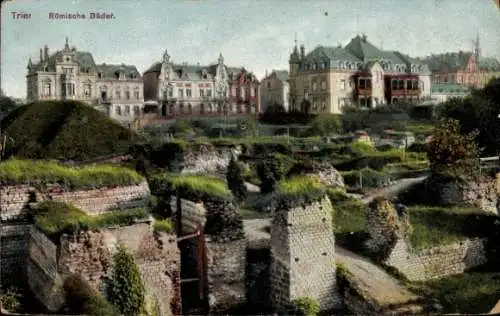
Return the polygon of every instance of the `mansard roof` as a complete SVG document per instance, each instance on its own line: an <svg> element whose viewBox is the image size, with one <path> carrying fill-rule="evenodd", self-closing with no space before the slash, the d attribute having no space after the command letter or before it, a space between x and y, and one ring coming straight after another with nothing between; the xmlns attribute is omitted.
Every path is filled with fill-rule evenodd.
<svg viewBox="0 0 500 316"><path fill-rule="evenodd" d="M331 47L317 46L316 48L306 55L302 62L319 62L342 61L347 61L360 62L361 60L354 55L350 53L342 48L338 47Z"/></svg>
<svg viewBox="0 0 500 316"><path fill-rule="evenodd" d="M35 71L42 70L46 66L49 72L56 72L56 62L63 62L62 58L63 54L67 54L68 52L62 51L58 51L50 56L46 61L43 61L33 65L32 68ZM86 68L95 69L96 64L91 53L87 52L82 52L74 50L69 52L75 57L73 61L78 63L81 68Z"/></svg>
<svg viewBox="0 0 500 316"><path fill-rule="evenodd" d="M500 71L500 63L498 59L490 57L485 57L481 58L480 56L479 61L479 66L480 70L485 71L490 71L495 72Z"/></svg>
<svg viewBox="0 0 500 316"><path fill-rule="evenodd" d="M283 81L287 81L289 78L289 72L285 70L276 70L272 72L271 76L273 76L274 75L278 80Z"/></svg>
<svg viewBox="0 0 500 316"><path fill-rule="evenodd" d="M213 64L206 66L199 65L179 64L172 64L173 74L174 75L173 80L195 80L212 79L215 77L218 65L219 64ZM240 67L231 67L225 66L229 78L235 78L242 70L247 71ZM156 62L147 69L144 73L145 74L153 72L159 75L161 71L162 63L160 62Z"/></svg>
<svg viewBox="0 0 500 316"><path fill-rule="evenodd" d="M137 69L136 66L123 64L119 65L113 64L102 64L96 66L96 71L101 73L101 79L115 79L118 72L123 72L127 79L140 79L141 75Z"/></svg>

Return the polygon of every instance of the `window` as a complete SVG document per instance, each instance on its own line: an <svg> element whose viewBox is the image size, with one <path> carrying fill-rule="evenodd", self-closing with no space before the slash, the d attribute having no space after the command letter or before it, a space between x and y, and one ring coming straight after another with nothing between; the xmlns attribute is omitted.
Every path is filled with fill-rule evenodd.
<svg viewBox="0 0 500 316"><path fill-rule="evenodd" d="M137 86L134 90L134 98L135 100L139 100L140 98L140 92L138 87Z"/></svg>
<svg viewBox="0 0 500 316"><path fill-rule="evenodd" d="M206 95L207 97L211 97L212 95L212 90L211 89L207 89L206 91Z"/></svg>
<svg viewBox="0 0 500 316"><path fill-rule="evenodd" d="M410 90L414 89L413 88L413 81L411 80L407 80L406 85L407 85L407 89Z"/></svg>
<svg viewBox="0 0 500 316"><path fill-rule="evenodd" d="M267 88L270 89L271 87L271 83L269 80L267 83Z"/></svg>
<svg viewBox="0 0 500 316"><path fill-rule="evenodd" d="M117 89L116 87L115 96L116 94L116 99L119 100L121 99L121 91L119 87Z"/></svg>
<svg viewBox="0 0 500 316"><path fill-rule="evenodd" d="M100 71L98 74L98 78L101 79L102 78L102 74Z"/></svg>
<svg viewBox="0 0 500 316"><path fill-rule="evenodd" d="M247 97L245 95L245 89L242 87L241 86L240 93L241 98L245 99L243 98Z"/></svg>
<svg viewBox="0 0 500 316"><path fill-rule="evenodd" d="M130 92L128 89L125 91L125 94L126 100L130 100L131 97Z"/></svg>
<svg viewBox="0 0 500 316"><path fill-rule="evenodd" d="M236 96L236 86L233 86L232 88L232 92L231 92L233 96Z"/></svg>
<svg viewBox="0 0 500 316"><path fill-rule="evenodd" d="M185 104L181 103L179 105L179 111L181 114L184 113L184 105Z"/></svg>
<svg viewBox="0 0 500 316"><path fill-rule="evenodd" d="M66 94L66 96L74 96L75 94L74 84L70 83L68 83L64 85Z"/></svg>
<svg viewBox="0 0 500 316"><path fill-rule="evenodd" d="M43 92L42 92L44 96L51 96L51 83L50 79L48 79L43 82Z"/></svg>
<svg viewBox="0 0 500 316"><path fill-rule="evenodd" d="M326 81L322 81L321 86L322 90L326 90Z"/></svg>
<svg viewBox="0 0 500 316"><path fill-rule="evenodd" d="M326 67L326 63L324 62L322 63L321 64L321 69L325 69Z"/></svg>
<svg viewBox="0 0 500 316"><path fill-rule="evenodd" d="M184 96L184 90L182 89L178 89L178 96L179 98L183 98Z"/></svg>
<svg viewBox="0 0 500 316"><path fill-rule="evenodd" d="M121 108L120 106L116 106L115 112L116 110L116 115L122 116L120 115L122 115Z"/></svg>
<svg viewBox="0 0 500 316"><path fill-rule="evenodd" d="M253 97L255 96L255 90L251 88L250 89L250 96Z"/></svg>
<svg viewBox="0 0 500 316"><path fill-rule="evenodd" d="M200 95L200 97L204 97L204 91L205 93L204 89L200 89L199 91Z"/></svg>
<svg viewBox="0 0 500 316"><path fill-rule="evenodd" d="M342 79L341 79L339 83L339 87L341 90L345 90L346 88L346 80Z"/></svg>
<svg viewBox="0 0 500 316"><path fill-rule="evenodd" d="M188 105L188 113L191 114L192 114L192 105L190 102Z"/></svg>
<svg viewBox="0 0 500 316"><path fill-rule="evenodd" d="M173 88L169 87L168 89L167 87L168 93L168 97L173 97Z"/></svg>
<svg viewBox="0 0 500 316"><path fill-rule="evenodd" d="M202 102L200 105L200 114L204 114L205 110L204 112L205 106Z"/></svg>
<svg viewBox="0 0 500 316"><path fill-rule="evenodd" d="M391 89L393 90L397 90L398 88L397 80L391 80Z"/></svg>
<svg viewBox="0 0 500 316"><path fill-rule="evenodd" d="M317 64L315 64L317 63L313 64L313 70L316 70L317 68Z"/></svg>
<svg viewBox="0 0 500 316"><path fill-rule="evenodd" d="M91 85L89 84L84 84L84 94L86 97L90 97L91 95Z"/></svg>
<svg viewBox="0 0 500 316"><path fill-rule="evenodd" d="M124 115L129 116L130 114L130 107L131 106L127 105L125 107Z"/></svg>
<svg viewBox="0 0 500 316"><path fill-rule="evenodd" d="M254 96L257 96L258 94L258 88L254 88Z"/></svg>
<svg viewBox="0 0 500 316"><path fill-rule="evenodd" d="M313 87L313 91L316 91L317 89L317 83L315 82L313 82L312 87Z"/></svg>
<svg viewBox="0 0 500 316"><path fill-rule="evenodd" d="M326 111L326 102L322 102L321 106L321 110L324 111Z"/></svg>
<svg viewBox="0 0 500 316"><path fill-rule="evenodd" d="M189 88L187 88L186 91L186 96L187 98L191 98L192 96L192 90Z"/></svg>
<svg viewBox="0 0 500 316"><path fill-rule="evenodd" d="M366 87L366 80L364 79L359 79L358 84L359 82L359 88L361 89L365 89Z"/></svg>
<svg viewBox="0 0 500 316"><path fill-rule="evenodd" d="M140 110L139 106L135 105L137 106L134 106L133 110L134 112L134 116L139 116L140 112Z"/></svg>
<svg viewBox="0 0 500 316"><path fill-rule="evenodd" d="M404 80L398 80L398 89L401 90L405 88L404 85Z"/></svg>

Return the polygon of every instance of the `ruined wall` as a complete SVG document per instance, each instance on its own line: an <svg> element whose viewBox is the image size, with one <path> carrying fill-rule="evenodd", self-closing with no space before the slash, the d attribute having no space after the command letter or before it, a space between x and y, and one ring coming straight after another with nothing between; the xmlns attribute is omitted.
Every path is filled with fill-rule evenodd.
<svg viewBox="0 0 500 316"><path fill-rule="evenodd" d="M196 203L185 199L181 199L182 217L182 228L183 234L187 234L194 233L198 229L199 225L204 226L206 221L206 211L202 203ZM177 199L175 196L171 196L170 205L174 215L176 213L177 207Z"/></svg>
<svg viewBox="0 0 500 316"><path fill-rule="evenodd" d="M305 206L295 207L291 209L278 209L274 215L271 230L271 266L270 270L271 280L272 301L276 308L287 308L293 300L303 297L309 297L317 300L322 310L336 308L341 305L341 298L337 290L335 270L334 239L332 224L332 205L326 196L322 201Z"/></svg>
<svg viewBox="0 0 500 316"><path fill-rule="evenodd" d="M145 181L137 185L127 186L123 186L112 188L107 187L98 189L69 191L58 185L51 185L41 191L36 190L40 194L50 199L60 201L69 202L91 214L99 214L111 209L142 207L146 206L149 200L150 192L148 183ZM26 204L29 200L31 191L35 190L34 187L26 185L18 185L14 186L0 186L0 217L1 221L17 219L23 217Z"/></svg>
<svg viewBox="0 0 500 316"><path fill-rule="evenodd" d="M52 294L57 293L57 289L61 287L64 276L70 273L77 273L82 275L96 290L103 291L105 287L105 277L110 274L112 266L112 257L118 244L122 244L134 254L138 266L146 289L148 298L156 300L160 307L161 315L172 315L180 313L180 257L175 236L153 232L150 223L140 223L129 226L103 229L99 231L84 231L71 235L63 235L55 253L59 255L55 258L49 258L54 255L52 246L43 247L44 256L40 255L41 251L34 251L30 256L30 261L37 264L29 264L28 277L37 280L32 282L32 288L37 296L49 309L54 310L57 304L53 302L53 298L47 297L42 293L51 288ZM57 263L57 273L55 276L48 267L56 259ZM36 233L32 240L43 240ZM42 284L48 284L41 289ZM32 244L39 245L39 241ZM33 246L32 249L41 248Z"/></svg>
<svg viewBox="0 0 500 316"><path fill-rule="evenodd" d="M433 186L436 190L436 192L440 198L440 203L447 205L472 205L480 207L483 211L498 214L497 205L499 197L499 193L497 189L497 181L495 178L484 177L483 176L479 182L469 181L465 182L449 181L448 182L438 181Z"/></svg>
<svg viewBox="0 0 500 316"><path fill-rule="evenodd" d="M240 149L221 148L217 148L210 146L200 146L200 148L191 150L184 154L184 168L181 173L197 173L213 175L223 177L225 178L225 174L233 152L237 157L240 152Z"/></svg>
<svg viewBox="0 0 500 316"><path fill-rule="evenodd" d="M465 239L458 243L439 247L435 247L417 252L411 250L406 242L402 239L397 242L387 259L384 263L395 268L405 275L410 281L421 281L450 275L463 273L466 270L480 265L486 263L487 259L484 247L485 240L477 238L473 239Z"/></svg>
<svg viewBox="0 0 500 316"><path fill-rule="evenodd" d="M30 225L25 223L2 223L0 226L0 285L5 286L14 285L21 286L26 279L26 269L29 250L29 233Z"/></svg>

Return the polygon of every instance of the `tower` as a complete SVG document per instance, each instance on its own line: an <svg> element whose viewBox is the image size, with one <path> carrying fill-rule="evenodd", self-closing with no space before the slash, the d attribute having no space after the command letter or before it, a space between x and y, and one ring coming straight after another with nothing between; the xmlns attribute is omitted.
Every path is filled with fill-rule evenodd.
<svg viewBox="0 0 500 316"><path fill-rule="evenodd" d="M480 47L479 34L477 34L476 39L474 45L474 57L476 66L475 69L475 80L474 84L477 88L479 86L480 80L480 57L481 51Z"/></svg>
<svg viewBox="0 0 500 316"><path fill-rule="evenodd" d="M65 51L69 51L70 49L67 35L65 41L65 48L64 46Z"/></svg>
<svg viewBox="0 0 500 316"><path fill-rule="evenodd" d="M297 38L295 34L294 46L292 54L291 53L289 61L290 71L290 75L291 77L295 76L298 72L300 60L300 58L297 43Z"/></svg>

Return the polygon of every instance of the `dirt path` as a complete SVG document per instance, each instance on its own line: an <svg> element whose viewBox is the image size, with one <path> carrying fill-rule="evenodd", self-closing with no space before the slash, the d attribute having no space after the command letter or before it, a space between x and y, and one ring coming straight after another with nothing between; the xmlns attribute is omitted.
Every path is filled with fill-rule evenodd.
<svg viewBox="0 0 500 316"><path fill-rule="evenodd" d="M396 183L391 185L372 192L367 196L361 198L361 203L367 204L371 202L375 197L382 196L388 198L400 192L405 190L411 186L420 182L424 181L428 176L422 176L424 177L399 179Z"/></svg>

